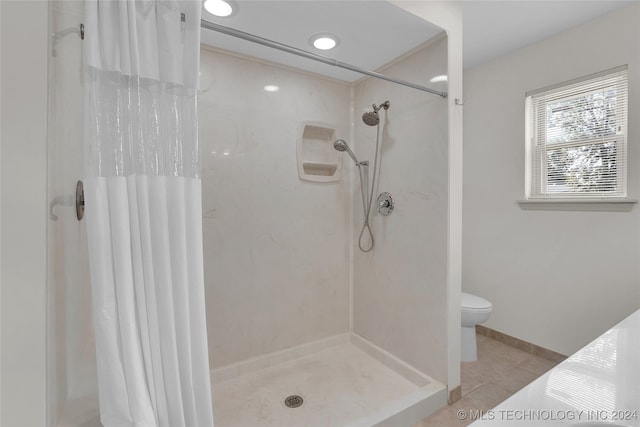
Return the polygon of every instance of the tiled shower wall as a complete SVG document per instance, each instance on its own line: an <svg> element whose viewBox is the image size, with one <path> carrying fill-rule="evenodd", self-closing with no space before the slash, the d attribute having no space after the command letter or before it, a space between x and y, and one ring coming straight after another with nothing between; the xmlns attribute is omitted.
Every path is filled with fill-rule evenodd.
<svg viewBox="0 0 640 427"><path fill-rule="evenodd" d="M351 91L349 85L239 57L203 49L201 57L201 91L199 101L199 120L203 189L203 220L207 316L211 367L213 368L349 331L349 279L348 172L338 182L318 183L299 180L296 159L296 141L301 123L305 121L323 122L335 125L338 137L348 139ZM278 92L265 92L264 85L278 85Z"/></svg>
<svg viewBox="0 0 640 427"><path fill-rule="evenodd" d="M362 158L374 160L376 129L362 124L358 116L373 104L389 100L391 105L386 114L381 142L381 160L379 185L373 199L382 191L391 192L397 207L390 216L383 217L374 212L371 223L375 235L376 249L365 254L355 250L353 303L354 331L358 334L443 383L447 383L447 313L446 309L447 287L447 240L448 168L447 99L380 80L369 79L356 86L355 99L356 118L354 127L357 151ZM430 83L431 77L447 74L447 38L442 37L384 70L385 74L443 91L447 91L445 83ZM362 207L357 193L354 198L354 221L353 240L357 239L362 222Z"/></svg>

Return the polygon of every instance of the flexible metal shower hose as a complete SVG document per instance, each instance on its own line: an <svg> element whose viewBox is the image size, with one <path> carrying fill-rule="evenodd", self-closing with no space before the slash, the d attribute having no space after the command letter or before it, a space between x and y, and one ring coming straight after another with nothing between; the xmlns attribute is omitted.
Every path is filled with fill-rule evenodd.
<svg viewBox="0 0 640 427"><path fill-rule="evenodd" d="M366 199L369 188L368 175L362 168L367 166L358 164L361 189L361 194L363 205L364 222L358 240L358 245L361 251L366 253L371 251L375 245L375 241L373 233L369 224L369 220L372 202L376 184L378 165L379 146L381 130L380 120L377 125L376 142L374 161L374 169L372 182L368 200ZM367 229L370 240L370 244L368 248L364 248L362 240L365 233ZM385 119L386 117L386 110L385 112Z"/></svg>

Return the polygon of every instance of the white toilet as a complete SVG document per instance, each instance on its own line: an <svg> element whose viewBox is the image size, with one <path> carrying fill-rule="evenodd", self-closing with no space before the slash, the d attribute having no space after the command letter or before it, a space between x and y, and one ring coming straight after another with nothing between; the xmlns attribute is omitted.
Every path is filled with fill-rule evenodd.
<svg viewBox="0 0 640 427"><path fill-rule="evenodd" d="M473 361L477 360L477 350L475 326L486 321L489 317L492 310L492 303L478 296L464 292L461 292L461 360L465 362Z"/></svg>

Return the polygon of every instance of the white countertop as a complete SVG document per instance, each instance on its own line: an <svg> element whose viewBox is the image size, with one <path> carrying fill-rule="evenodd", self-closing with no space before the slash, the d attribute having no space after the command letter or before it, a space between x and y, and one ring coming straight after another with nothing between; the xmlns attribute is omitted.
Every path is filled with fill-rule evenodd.
<svg viewBox="0 0 640 427"><path fill-rule="evenodd" d="M471 427L530 426L546 427L567 426L582 426L586 427L605 426L617 426L640 427L640 310L638 310L579 351L490 411L485 412L483 418L473 423Z"/></svg>

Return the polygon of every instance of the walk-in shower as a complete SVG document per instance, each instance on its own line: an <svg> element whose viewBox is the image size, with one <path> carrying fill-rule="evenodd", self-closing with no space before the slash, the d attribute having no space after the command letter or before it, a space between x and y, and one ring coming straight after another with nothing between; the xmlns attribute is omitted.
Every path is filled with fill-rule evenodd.
<svg viewBox="0 0 640 427"><path fill-rule="evenodd" d="M223 426L375 425L383 420L396 420L386 425L410 426L412 421L393 419L414 403L424 414L446 402L447 354L441 343L446 341L447 99L387 79L354 77L352 81L335 81L267 63L268 57L256 61L212 48L202 50L200 132L204 155L203 194L207 311L216 423ZM379 73L396 79L429 86L429 76L447 72L447 37L442 34ZM334 129L333 134L307 133L316 161L343 167L340 180L324 183L298 179L298 161L311 161L289 151L306 123L316 123L316 129ZM398 205L392 216L376 215L378 189L393 193ZM285 402L290 395L301 405L291 409ZM279 92L260 91L267 84L281 87ZM364 2L369 7L389 7L387 2ZM433 88L443 94L447 88L444 84ZM325 5L308 13L321 14Z"/></svg>

